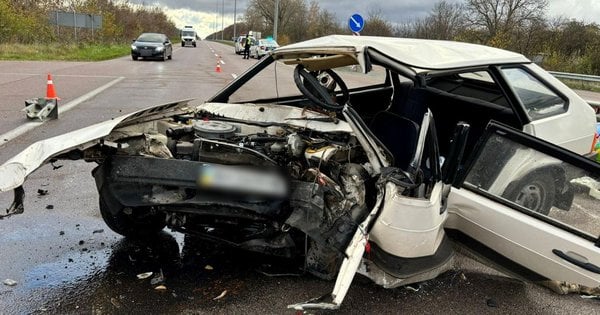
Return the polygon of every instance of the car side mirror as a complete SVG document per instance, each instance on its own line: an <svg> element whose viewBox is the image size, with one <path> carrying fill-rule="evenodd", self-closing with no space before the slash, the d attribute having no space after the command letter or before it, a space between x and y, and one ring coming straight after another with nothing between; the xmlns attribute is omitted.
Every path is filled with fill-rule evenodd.
<svg viewBox="0 0 600 315"><path fill-rule="evenodd" d="M132 43L136 41L136 39L134 39L133 38Z"/></svg>
<svg viewBox="0 0 600 315"><path fill-rule="evenodd" d="M449 153L442 167L442 177L444 184L454 184L455 181L459 172L460 163L463 158L464 151L465 149L470 128L469 124L465 122L460 122L456 125L454 133L451 138L450 141Z"/></svg>

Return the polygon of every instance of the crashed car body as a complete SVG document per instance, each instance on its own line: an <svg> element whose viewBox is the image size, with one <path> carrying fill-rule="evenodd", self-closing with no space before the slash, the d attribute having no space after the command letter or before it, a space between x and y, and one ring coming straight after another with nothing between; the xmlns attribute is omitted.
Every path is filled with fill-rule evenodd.
<svg viewBox="0 0 600 315"><path fill-rule="evenodd" d="M525 278L550 285L559 290L576 284L588 289L600 285L600 246L597 215L582 220L580 211L588 202L598 212L595 186L600 178L600 165L581 155L589 152L594 133L593 111L569 89L521 55L489 47L453 42L346 36L329 36L276 49L206 102L184 101L151 108L36 143L0 167L1 191L16 191L9 214L23 212L23 181L32 172L50 159L79 159L99 163L93 172L99 193L101 214L109 228L125 236L155 234L166 226L210 242L276 256L304 258L306 271L323 279L337 279L332 293L320 299L289 306L298 309L339 307L357 271L387 288L431 279L452 267L455 244L463 244L488 262ZM513 86L517 76L534 79L534 87ZM576 183L583 178L592 183L586 190ZM565 133L546 131L559 128Z"/></svg>

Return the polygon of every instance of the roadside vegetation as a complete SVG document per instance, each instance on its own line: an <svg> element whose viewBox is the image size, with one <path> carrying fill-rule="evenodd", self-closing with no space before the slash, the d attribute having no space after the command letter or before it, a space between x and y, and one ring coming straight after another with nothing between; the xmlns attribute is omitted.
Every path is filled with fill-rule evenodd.
<svg viewBox="0 0 600 315"><path fill-rule="evenodd" d="M548 70L595 75L600 75L600 28L598 24L559 17L548 17L548 0L467 0L453 1L441 0L434 5L427 16L401 21L386 20L384 13L376 7L366 14L366 25L360 35L373 35L462 41L493 46L521 53ZM0 59L57 60L101 60L127 54L129 43L142 32L165 32L174 42L178 42L179 31L159 6L135 5L126 0L38 0L0 0ZM278 42L282 45L331 34L349 34L346 18L321 8L317 0L279 0ZM238 34L251 30L261 32L263 37L272 36L275 0L249 0L243 20L235 26ZM77 12L102 15L103 28L93 31L87 29L55 26L50 23L50 13L56 11L72 12L73 8ZM233 24L221 31L208 35L207 39L233 39Z"/></svg>

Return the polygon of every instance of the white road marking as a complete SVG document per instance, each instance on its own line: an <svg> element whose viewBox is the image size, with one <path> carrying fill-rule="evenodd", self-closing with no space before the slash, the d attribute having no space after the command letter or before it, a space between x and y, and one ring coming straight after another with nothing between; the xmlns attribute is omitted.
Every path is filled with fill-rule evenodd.
<svg viewBox="0 0 600 315"><path fill-rule="evenodd" d="M120 78L116 76L95 75L52 75L53 78L62 77L71 77L90 78ZM0 75L21 76L44 76L44 77L48 74L36 73L0 73Z"/></svg>
<svg viewBox="0 0 600 315"><path fill-rule="evenodd" d="M233 79L235 79L239 76L237 74L233 73L231 73L231 77L232 75Z"/></svg>
<svg viewBox="0 0 600 315"><path fill-rule="evenodd" d="M118 77L118 78L98 88L79 97L64 105L59 105L58 109L59 115L68 111L75 107L100 93L114 85L124 79L126 77ZM24 124L4 134L0 135L0 147L12 140L37 127L41 126L45 122L33 121Z"/></svg>
<svg viewBox="0 0 600 315"><path fill-rule="evenodd" d="M219 59L219 62L224 65L227 64L221 59Z"/></svg>

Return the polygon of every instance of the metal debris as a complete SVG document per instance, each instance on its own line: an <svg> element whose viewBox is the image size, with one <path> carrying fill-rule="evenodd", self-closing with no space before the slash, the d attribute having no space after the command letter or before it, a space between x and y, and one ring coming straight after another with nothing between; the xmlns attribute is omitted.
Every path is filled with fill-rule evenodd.
<svg viewBox="0 0 600 315"><path fill-rule="evenodd" d="M3 282L4 285L11 286L16 286L17 284L18 283L14 280L10 279L5 279Z"/></svg>
<svg viewBox="0 0 600 315"><path fill-rule="evenodd" d="M160 284L164 282L165 279L161 268L160 273L157 273L151 280L151 284L154 285Z"/></svg>
<svg viewBox="0 0 600 315"><path fill-rule="evenodd" d="M46 208L47 210L51 210L55 208L54 207L53 205L47 205Z"/></svg>
<svg viewBox="0 0 600 315"><path fill-rule="evenodd" d="M227 290L224 290L220 295L212 299L214 300L218 300L222 298L227 294Z"/></svg>
<svg viewBox="0 0 600 315"><path fill-rule="evenodd" d="M153 275L153 272L147 272L139 274L136 277L139 279L144 279L148 278Z"/></svg>
<svg viewBox="0 0 600 315"><path fill-rule="evenodd" d="M167 287L166 286L161 284L161 285L156 286L154 289L158 291L163 291L167 289Z"/></svg>
<svg viewBox="0 0 600 315"><path fill-rule="evenodd" d="M40 189L38 189L37 192L39 196L43 196L48 194L48 190Z"/></svg>
<svg viewBox="0 0 600 315"><path fill-rule="evenodd" d="M102 229L96 229L98 230L95 230L91 233L93 234L102 233L105 231Z"/></svg>

